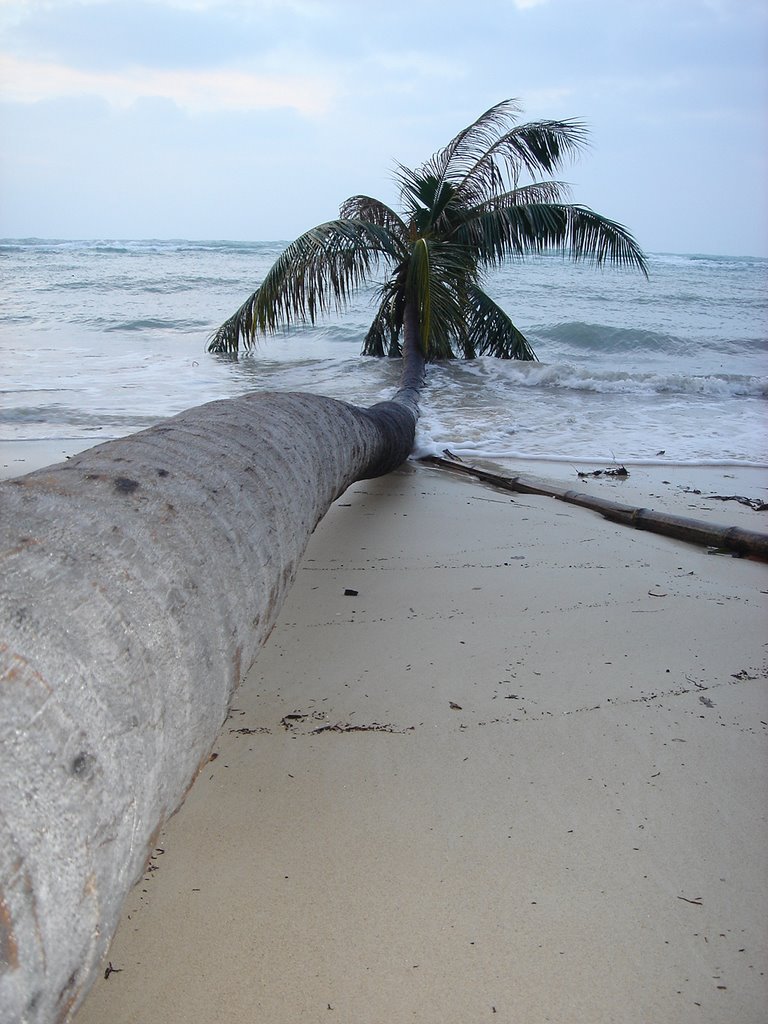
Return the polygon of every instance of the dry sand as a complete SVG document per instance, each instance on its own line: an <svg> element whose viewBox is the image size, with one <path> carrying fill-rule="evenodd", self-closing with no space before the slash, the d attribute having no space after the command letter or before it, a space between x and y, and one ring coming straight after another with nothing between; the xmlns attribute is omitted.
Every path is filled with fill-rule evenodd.
<svg viewBox="0 0 768 1024"><path fill-rule="evenodd" d="M677 1022L764 1024L768 1002L768 903L766 566L608 523L596 514L543 497L511 496L424 466L409 465L384 479L357 484L339 500L315 533L276 630L239 692L212 759L165 830L143 881L134 890L108 957L114 971L96 983L75 1024L293 1024L297 1021L378 1024ZM582 486L612 498L759 530L768 530L765 513L705 498L712 493L767 497L765 472L631 468L629 481L588 480ZM574 480L573 467L515 464L515 471Z"/></svg>

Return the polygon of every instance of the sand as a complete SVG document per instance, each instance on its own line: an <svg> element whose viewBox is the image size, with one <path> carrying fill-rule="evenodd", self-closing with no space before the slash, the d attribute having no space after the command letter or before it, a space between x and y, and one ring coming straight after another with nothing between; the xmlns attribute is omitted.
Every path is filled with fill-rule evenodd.
<svg viewBox="0 0 768 1024"><path fill-rule="evenodd" d="M161 836L145 877L132 894L100 979L76 1018L76 1024L238 1024L336 1021L342 1024L513 1022L765 1022L768 901L766 612L767 566L630 529L550 498L508 494L416 464L384 478L357 484L338 501L316 531L274 633L238 693L210 762ZM515 463L515 471L564 479L617 500L766 531L766 514L706 497L714 493L767 497L764 471L631 467L628 481L577 480L572 466Z"/></svg>

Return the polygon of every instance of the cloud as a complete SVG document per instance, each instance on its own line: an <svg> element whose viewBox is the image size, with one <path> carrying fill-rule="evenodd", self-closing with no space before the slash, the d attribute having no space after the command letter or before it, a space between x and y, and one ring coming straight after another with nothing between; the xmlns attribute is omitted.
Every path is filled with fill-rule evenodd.
<svg viewBox="0 0 768 1024"><path fill-rule="evenodd" d="M181 108L194 113L221 111L248 111L290 108L307 117L319 116L327 112L337 91L331 78L306 75L256 74L235 69L194 71L134 67L114 72L85 71L58 64L25 60L0 54L0 94L4 101L31 103L55 99L96 96L115 107L126 108L142 98L159 98L169 100Z"/></svg>

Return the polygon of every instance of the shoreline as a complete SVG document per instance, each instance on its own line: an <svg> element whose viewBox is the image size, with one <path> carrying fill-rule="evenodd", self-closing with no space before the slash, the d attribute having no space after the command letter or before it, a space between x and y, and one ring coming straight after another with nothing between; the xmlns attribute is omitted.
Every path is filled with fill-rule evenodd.
<svg viewBox="0 0 768 1024"><path fill-rule="evenodd" d="M419 464L409 464L385 477L352 485L316 529L272 635L239 690L212 754L182 806L161 832L146 874L130 896L108 959L114 970L97 981L75 1024L226 1021L231 1024L314 1022L462 1024L473 1020L568 1022L674 1020L687 1024L761 1021L766 998L768 824L758 813L768 781L764 757L768 717L764 636L768 595L766 566L610 523L598 515L539 496L506 494ZM653 487L684 502L700 498L658 481ZM740 507L734 514L758 523L761 515ZM617 486L598 477L589 486Z"/></svg>
<svg viewBox="0 0 768 1024"><path fill-rule="evenodd" d="M568 484L574 489L602 495L616 501L662 509L671 513L768 532L768 519L735 501L723 502L711 499L713 494L736 495L768 501L768 467L730 462L685 463L679 462L665 463L633 460L617 463L596 459L583 462L565 457L551 458L532 456L514 459L464 456L462 462L504 475L521 475ZM0 480L8 479L63 462L81 452L115 439L62 438L58 439L0 441ZM604 472L607 468L620 464L628 467L628 476L624 478L611 477ZM407 464L418 464L418 458Z"/></svg>

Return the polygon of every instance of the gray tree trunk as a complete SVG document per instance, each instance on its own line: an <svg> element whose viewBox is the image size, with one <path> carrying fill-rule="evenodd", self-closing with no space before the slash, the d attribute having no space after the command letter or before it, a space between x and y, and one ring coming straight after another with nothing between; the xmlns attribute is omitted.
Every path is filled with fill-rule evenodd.
<svg viewBox="0 0 768 1024"><path fill-rule="evenodd" d="M137 435L97 447L60 465L0 484L0 913L0 1019L4 1024L69 1020L93 980L116 927L124 898L145 868L160 828L181 802L208 755L226 715L230 698L271 630L312 531L332 503L353 481L385 473L402 462L412 449L424 361L406 360L403 387L394 400L365 410L307 393L252 395L196 408Z"/></svg>

